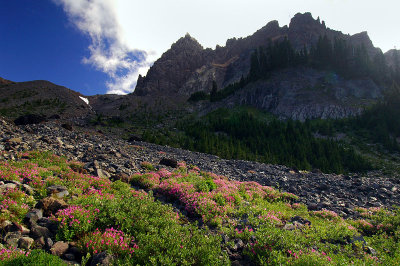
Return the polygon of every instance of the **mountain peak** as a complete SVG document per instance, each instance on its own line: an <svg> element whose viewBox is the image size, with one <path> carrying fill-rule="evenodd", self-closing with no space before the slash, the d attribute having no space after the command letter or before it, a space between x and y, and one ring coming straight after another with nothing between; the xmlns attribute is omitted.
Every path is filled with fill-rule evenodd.
<svg viewBox="0 0 400 266"><path fill-rule="evenodd" d="M137 83L134 93L134 95L142 96L146 95L150 92L176 93L179 88L181 87L194 71L205 64L207 60L204 53L204 49L200 43L188 33L183 37L182 37L172 45L170 49L163 54L160 59L156 61L150 69L145 77L140 76Z"/></svg>
<svg viewBox="0 0 400 266"><path fill-rule="evenodd" d="M171 49L183 49L187 48L192 49L198 49L203 50L203 48L201 44L194 38L188 33L185 33L187 34L183 37L182 37L177 41L173 44L172 43Z"/></svg>
<svg viewBox="0 0 400 266"><path fill-rule="evenodd" d="M294 30L305 28L307 29L311 27L319 28L322 29L326 29L324 21L321 24L320 18L315 19L313 18L311 13L310 12L306 12L304 13L297 13L291 20L289 27L290 28Z"/></svg>

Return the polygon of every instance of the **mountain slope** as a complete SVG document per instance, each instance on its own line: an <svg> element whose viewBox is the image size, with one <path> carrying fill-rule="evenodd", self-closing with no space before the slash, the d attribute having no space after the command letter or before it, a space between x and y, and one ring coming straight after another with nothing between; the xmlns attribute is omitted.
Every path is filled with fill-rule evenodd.
<svg viewBox="0 0 400 266"><path fill-rule="evenodd" d="M84 101L85 97L79 93L65 87L54 84L48 81L39 80L37 81L19 82L6 84L0 87L0 113L9 117L14 118L20 115L29 113L40 114L46 116L58 115L63 118L86 116L93 113L91 107Z"/></svg>

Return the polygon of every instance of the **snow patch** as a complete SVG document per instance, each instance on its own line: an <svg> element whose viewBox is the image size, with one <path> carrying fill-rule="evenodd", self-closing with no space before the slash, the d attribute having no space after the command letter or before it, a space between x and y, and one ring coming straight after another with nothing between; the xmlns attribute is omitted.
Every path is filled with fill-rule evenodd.
<svg viewBox="0 0 400 266"><path fill-rule="evenodd" d="M88 99L81 96L79 96L80 99L84 101L88 106L89 104L89 100Z"/></svg>

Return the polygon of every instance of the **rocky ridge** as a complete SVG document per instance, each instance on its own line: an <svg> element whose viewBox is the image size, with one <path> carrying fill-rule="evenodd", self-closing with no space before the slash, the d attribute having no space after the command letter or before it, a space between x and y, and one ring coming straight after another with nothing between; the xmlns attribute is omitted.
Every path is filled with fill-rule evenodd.
<svg viewBox="0 0 400 266"><path fill-rule="evenodd" d="M144 171L141 167L141 163L145 161L152 163L157 168L163 168L167 166L159 164L163 158L168 158L178 161L184 161L188 164L196 165L204 171L211 171L217 174L224 175L233 180L248 181L255 181L261 184L275 187L300 196L299 202L306 204L310 210L328 209L336 212L344 217L357 217L354 207L390 207L400 202L400 179L382 177L377 173L370 173L364 176L356 175L345 175L325 174L318 172L300 172L284 166L264 164L239 160L224 160L216 156L194 152L142 142L129 142L83 128L62 125L54 121L42 124L28 125L17 127L1 118L0 122L1 142L0 147L2 159L15 159L15 152L26 150L49 150L58 155L65 156L69 159L85 162L85 168L89 173L114 180L127 178L134 173Z"/></svg>
<svg viewBox="0 0 400 266"><path fill-rule="evenodd" d="M186 36L180 39L170 47L171 49L164 53L154 66L149 71L146 77L139 76L136 89L134 95L143 96L152 93L156 93L162 91L166 91L170 93L177 93L177 91L192 74L196 70L208 62L211 50L204 50L202 46L193 38L188 33Z"/></svg>
<svg viewBox="0 0 400 266"><path fill-rule="evenodd" d="M230 38L224 47L218 46L214 49L204 49L199 42L188 34L180 39L154 63L145 77L139 76L135 92L129 95L98 95L86 97L78 93L47 81L11 82L4 79L0 79L0 115L15 117L25 113L35 113L50 117L59 113L62 118L69 118L100 115L108 117L130 118L136 114L150 112L157 114L164 114L170 111L180 112L184 108L188 113L194 110L205 113L221 106L246 104L271 112L282 118L290 118L302 120L309 118L341 118L357 114L364 108L381 96L384 88L376 85L371 79L345 80L339 77L332 83L323 81L332 74L324 71L298 69L294 71L290 69L274 73L275 79L248 84L232 97L221 103L215 103L197 106L188 104L187 99L194 92L201 91L210 92L214 80L220 89L247 76L250 69L250 57L254 50L261 46L267 45L269 41L278 41L287 38L296 49L301 49L305 46L309 47L317 41L319 37L325 35L331 39L339 37L355 45L363 45L372 57L379 49L374 47L366 32L359 33L351 36L329 28L319 18L314 19L310 13L298 13L292 19L289 25L281 27L277 21L272 21L252 35L244 38ZM384 54L389 64L393 65L394 49ZM319 85L326 86L319 90L315 90ZM87 105L82 98L88 99Z"/></svg>
<svg viewBox="0 0 400 266"><path fill-rule="evenodd" d="M234 38L227 40L225 47L217 46L215 50L203 49L200 44L189 35L177 41L150 69L146 77L140 77L134 94L139 96L158 92L183 94L188 96L194 92L201 90L210 91L212 86L212 81L215 80L220 88L239 80L249 72L251 52L258 47L267 45L269 40L276 41L288 38L295 49L301 49L305 46L309 48L316 43L319 37L325 35L332 40L337 37L345 40L357 46L364 45L371 57L379 50L374 47L366 32L359 33L351 36L331 29L326 26L324 21L320 21L319 17L315 20L310 13L298 13L291 20L289 26L280 27L277 21L272 21L252 35L245 38Z"/></svg>

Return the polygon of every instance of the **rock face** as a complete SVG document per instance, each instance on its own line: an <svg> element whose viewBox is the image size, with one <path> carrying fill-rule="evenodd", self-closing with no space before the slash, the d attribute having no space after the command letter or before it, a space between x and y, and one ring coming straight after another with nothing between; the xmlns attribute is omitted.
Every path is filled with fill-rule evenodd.
<svg viewBox="0 0 400 266"><path fill-rule="evenodd" d="M338 38L343 39L357 47L364 46L372 59L379 50L372 43L367 33L363 32L350 36L326 27L325 22L313 18L311 13L297 14L292 19L289 26L280 27L277 21L272 21L252 35L245 38L229 39L224 47L217 46L215 50L203 49L199 43L188 35L177 42L151 67L146 77L139 77L137 86L134 95L138 96L149 95L183 95L187 98L195 92L200 91L211 92L213 81L217 83L218 89L238 81L249 74L250 67L250 57L254 50L261 46L267 46L270 41L280 41L287 37L295 49L311 48L321 36L326 36L331 40ZM381 96L383 88L379 88L372 80L352 80L348 81L335 77L334 83L320 89L316 88L328 74L322 71L300 70L279 71L272 80L251 84L245 88L233 99L228 100L228 104L246 104L270 111L281 117L303 120L309 118L341 118L357 114L366 106ZM200 111L207 114L209 107ZM215 104L210 109L214 109L221 105ZM289 76L291 71L295 76ZM227 106L225 101L221 106Z"/></svg>
<svg viewBox="0 0 400 266"><path fill-rule="evenodd" d="M393 67L395 64L395 60L399 60L398 61L400 65L400 50L392 49L388 51L384 54L385 56L385 58L388 63L388 65ZM398 57L397 58L397 59L394 58Z"/></svg>
<svg viewBox="0 0 400 266"><path fill-rule="evenodd" d="M288 31L288 37L295 49L301 49L305 46L309 48L313 43L317 42L319 36L326 34L329 38L336 33L341 34L338 32L328 31L326 27L324 22L321 23L319 17L315 20L310 13L305 13L303 14L297 13L291 20Z"/></svg>
<svg viewBox="0 0 400 266"><path fill-rule="evenodd" d="M226 106L245 105L254 106L272 113L282 118L290 118L303 121L306 119L317 118L342 118L359 114L364 107L381 97L383 92L371 79L350 80L346 80L330 72L316 70L308 68L293 68L275 72L271 78L265 81L261 80L257 82L248 84L245 88L234 95L223 101L222 105Z"/></svg>
<svg viewBox="0 0 400 266"><path fill-rule="evenodd" d="M239 80L248 74L250 67L250 57L253 50L259 47L268 45L269 41L279 41L288 38L296 49L301 49L305 46L309 48L318 41L319 37L325 35L332 40L337 37L347 40L357 46L364 45L371 56L377 52L366 32L359 33L352 36L327 28L324 22L313 18L310 12L293 16L289 26L280 27L277 21L272 21L252 35L245 38L229 39L224 47L217 46L215 50L203 49L199 43L188 35L176 42L150 69L146 77L139 77L137 86L134 95L142 95L162 93L166 94L177 93L188 96L197 91L210 91L212 87L212 81L216 81L219 88L226 86Z"/></svg>
<svg viewBox="0 0 400 266"><path fill-rule="evenodd" d="M194 71L208 62L208 58L209 50L204 50L202 46L193 38L188 33L186 36L180 39L170 47L172 48L164 53L161 57L153 66L149 71L146 77L144 78L140 76L138 80L135 95L141 96L160 91L164 91L170 93L176 93Z"/></svg>

